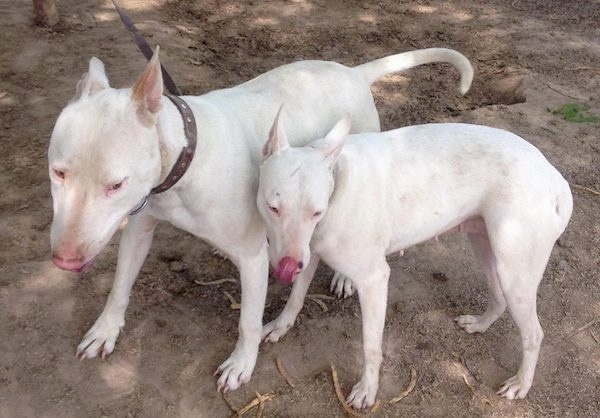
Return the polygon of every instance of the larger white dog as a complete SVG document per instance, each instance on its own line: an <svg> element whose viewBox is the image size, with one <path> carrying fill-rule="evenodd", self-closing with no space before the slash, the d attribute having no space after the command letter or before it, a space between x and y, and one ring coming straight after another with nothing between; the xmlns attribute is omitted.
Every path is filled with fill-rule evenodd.
<svg viewBox="0 0 600 418"><path fill-rule="evenodd" d="M216 91L198 97L186 96L185 100L194 113L198 127L196 155L184 176L169 190L150 196L147 206L138 214L130 217L121 239L115 280L104 310L77 348L81 359L108 355L113 351L118 334L123 326L131 288L150 247L154 228L160 220L165 220L207 241L227 255L240 271L242 292L239 338L233 354L219 367L218 390L233 390L249 380L255 364L262 332L262 318L268 280L268 258L265 226L256 208L256 196L261 148L281 102L289 103L290 139L297 144L306 143L315 133L322 134L344 114L351 114L355 131L379 131L379 120L370 89L370 84L384 75L426 63L441 61L453 64L461 72L461 92L467 92L473 73L468 60L456 51L445 49L427 49L399 54L351 68L333 62L307 61L285 65L234 88ZM76 97L64 108L55 125L48 152L54 215L51 230L52 257L55 264L65 270L80 271L90 264L108 242L123 220L169 173L186 142L182 117L173 103L164 97L158 52L132 89L110 88L103 64L96 58L90 59L89 70L79 82Z"/></svg>
<svg viewBox="0 0 600 418"><path fill-rule="evenodd" d="M568 183L535 147L510 132L482 126L450 123L413 126L382 133L352 135L343 148L349 129L349 119L341 120L326 137L301 148L290 148L278 116L264 149L265 160L260 169L257 205L266 223L275 274L285 282L294 282L292 293L281 315L265 327L265 338L275 342L291 327L302 306L305 295L320 258L337 271L349 278L358 292L363 320L364 372L347 399L356 409L373 405L377 394L389 275L390 271L385 256L451 230L466 232L486 276L491 298L483 315L463 315L455 319L467 332L483 332L508 308L520 332L522 343L522 361L518 373L504 383L498 393L510 399L524 397L531 387L543 333L536 313L536 292L554 244L566 227L572 213L572 197Z"/></svg>

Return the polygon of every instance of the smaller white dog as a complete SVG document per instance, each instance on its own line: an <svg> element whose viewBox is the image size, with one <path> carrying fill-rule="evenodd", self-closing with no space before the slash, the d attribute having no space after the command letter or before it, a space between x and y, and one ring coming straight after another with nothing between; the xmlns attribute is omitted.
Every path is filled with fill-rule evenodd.
<svg viewBox="0 0 600 418"><path fill-rule="evenodd" d="M285 282L294 283L291 295L281 315L263 328L263 338L275 342L292 326L299 312L319 259L349 278L359 295L363 320L364 372L348 398L348 403L357 408L371 407L376 399L382 353L381 348L390 271L385 256L449 231L466 232L486 276L490 294L489 305L483 315L463 315L455 319L467 332L483 332L508 308L520 332L522 343L522 361L517 374L505 382L498 393L508 399L523 398L531 387L543 334L536 312L536 292L555 242L567 226L572 210L572 196L568 183L534 146L510 132L483 126L451 123L411 126L387 132L352 135L347 139L350 127L348 119L341 120L326 137L301 148L290 147L278 115L264 148L257 202L259 210L266 222L275 275Z"/></svg>

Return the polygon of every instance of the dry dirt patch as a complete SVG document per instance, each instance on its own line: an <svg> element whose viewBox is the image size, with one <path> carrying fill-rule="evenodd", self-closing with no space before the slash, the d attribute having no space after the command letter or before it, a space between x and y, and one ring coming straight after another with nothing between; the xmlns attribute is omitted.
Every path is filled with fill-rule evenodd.
<svg viewBox="0 0 600 418"><path fill-rule="evenodd" d="M51 209L46 163L47 142L57 114L74 92L74 87L92 55L105 61L111 82L119 87L131 84L145 64L108 2L63 0L59 4L62 21L55 30L30 27L31 1L6 2L0 14L3 29L0 68L0 232L0 417L75 416L228 416L233 412L217 392L213 371L228 356L236 341L238 315L224 291L239 301L239 285L229 282L202 287L195 282L238 277L234 268L200 241L167 225L159 226L153 249L135 285L124 334L120 337L115 354L107 361L75 361L75 346L103 308L115 268L117 236L91 271L80 277L59 272L48 262ZM387 1L368 2L326 0L257 2L128 0L121 2L152 44L161 44L163 61L185 92L197 94L242 82L278 65L301 59L329 59L352 65L395 52L434 46L450 46L466 54L478 68L472 92L464 98L457 94L457 76L452 68L436 64L387 78L373 87L385 129L419 122L460 120L510 129L535 143L571 182L591 189L600 190L598 123L571 123L548 111L570 103L587 104L600 115L600 8L597 1ZM485 288L465 241L456 235L420 245L390 260L392 270L380 393L379 416L594 416L600 409L600 323L600 285L597 272L600 256L599 196L577 187L572 222L556 247L539 291L539 317L546 334L534 386L526 400L511 403L493 395L499 384L515 372L520 344L514 324L506 314L484 335L465 335L451 321L458 314L481 311L485 305ZM347 394L360 372L360 311L356 298L324 302L328 310L309 300L294 327L280 343L262 345L252 382L226 398L236 408L241 408L261 393L276 395L264 404L264 416L344 416L331 381L330 362L335 362L342 390ZM288 289L274 283L270 290L265 320L273 319L283 306ZM331 271L322 267L310 293L326 294ZM418 372L414 390L396 405L386 404L408 386L411 366ZM278 370L274 360L280 359L295 387L289 387Z"/></svg>

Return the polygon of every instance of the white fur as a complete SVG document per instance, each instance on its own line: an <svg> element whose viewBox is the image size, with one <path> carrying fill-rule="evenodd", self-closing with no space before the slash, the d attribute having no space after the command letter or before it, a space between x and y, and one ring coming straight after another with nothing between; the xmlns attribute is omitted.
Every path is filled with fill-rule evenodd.
<svg viewBox="0 0 600 418"><path fill-rule="evenodd" d="M104 310L78 347L80 358L110 355L123 325L131 288L149 250L155 225L162 219L209 242L227 256L240 270L242 294L238 342L232 354L219 368L218 389L233 390L249 380L255 364L262 331L262 317L268 279L268 259L265 228L255 204L262 145L278 108L285 101L289 125L297 127L287 132L294 144L306 143L315 133L323 134L344 113L352 116L355 131L379 131L379 120L370 89L371 82L387 73L430 62L441 61L451 62L460 69L462 92L470 85L473 73L467 59L453 50L430 49L400 54L352 68L331 62L307 61L285 65L236 87L185 99L196 116L198 133L196 154L188 171L172 189L150 197L148 205L141 213L130 217L121 239L115 280ZM132 89L110 89L101 61L91 58L89 71L81 78L75 99L61 112L54 129L48 153L54 211L51 233L53 260L61 268L78 271L88 265L104 247L128 213L167 175L185 142L181 117L174 105L162 95L160 65L157 53Z"/></svg>
<svg viewBox="0 0 600 418"><path fill-rule="evenodd" d="M382 133L369 133L350 136L342 150L349 128L349 119L344 119L324 138L301 148L288 146L279 119L266 148L278 150L267 154L260 171L257 205L265 221L274 265L285 257L300 261L305 268L296 274L291 295L281 315L265 327L265 338L275 342L292 326L299 312L319 258L351 280L359 295L363 320L364 372L347 399L356 409L372 406L377 393L389 274L386 256L451 230L467 233L479 262L485 272L491 296L487 310L481 315L463 315L455 319L467 332L483 332L508 308L521 334L523 352L519 373L506 381L498 393L510 399L523 398L531 386L543 333L536 314L536 292L554 244L567 225L572 211L572 196L567 182L534 146L510 132L483 126L447 123L413 126Z"/></svg>

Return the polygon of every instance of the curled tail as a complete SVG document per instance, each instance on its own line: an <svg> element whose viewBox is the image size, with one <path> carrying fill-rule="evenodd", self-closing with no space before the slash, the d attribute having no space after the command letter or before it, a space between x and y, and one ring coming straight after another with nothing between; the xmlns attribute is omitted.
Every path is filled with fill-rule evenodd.
<svg viewBox="0 0 600 418"><path fill-rule="evenodd" d="M445 62L451 64L459 70L461 77L460 89L461 94L465 94L469 89L473 78L473 68L468 59L463 55L455 50L444 48L429 48L401 53L382 58L354 67L355 70L361 72L370 85L380 78L386 75L408 69L419 65L437 62Z"/></svg>

